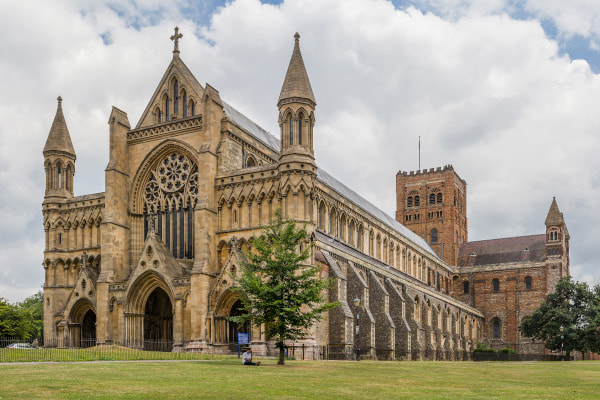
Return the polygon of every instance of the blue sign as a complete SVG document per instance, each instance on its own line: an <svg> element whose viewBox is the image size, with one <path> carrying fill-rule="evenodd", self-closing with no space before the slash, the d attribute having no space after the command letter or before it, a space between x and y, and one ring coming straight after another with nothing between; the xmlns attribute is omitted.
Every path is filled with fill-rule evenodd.
<svg viewBox="0 0 600 400"><path fill-rule="evenodd" d="M242 345L243 344L249 344L249 333L244 333L238 332L238 344Z"/></svg>

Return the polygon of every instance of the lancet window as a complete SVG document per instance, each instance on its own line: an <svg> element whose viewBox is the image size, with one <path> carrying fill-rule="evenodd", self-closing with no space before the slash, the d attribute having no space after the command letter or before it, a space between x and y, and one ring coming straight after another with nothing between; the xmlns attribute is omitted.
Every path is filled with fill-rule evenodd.
<svg viewBox="0 0 600 400"><path fill-rule="evenodd" d="M179 109L179 87L178 82L175 78L173 89L173 93L174 103L173 102L174 110L174 114L177 115L178 115Z"/></svg>
<svg viewBox="0 0 600 400"><path fill-rule="evenodd" d="M163 158L154 170L151 177L145 187L144 198L144 238L148 231L148 215L154 220L155 232L172 252L174 257L192 259L194 255L194 223L193 212L198 196L198 167L184 155L177 152L172 152Z"/></svg>

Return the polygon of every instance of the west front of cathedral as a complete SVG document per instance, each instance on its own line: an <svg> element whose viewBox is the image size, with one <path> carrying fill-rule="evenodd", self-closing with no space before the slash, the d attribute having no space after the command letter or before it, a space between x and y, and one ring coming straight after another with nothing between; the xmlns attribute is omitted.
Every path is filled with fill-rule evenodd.
<svg viewBox="0 0 600 400"><path fill-rule="evenodd" d="M294 345L305 348L305 359L326 356L333 359L354 359L358 347L362 359L468 359L478 341L527 353L544 353L543 346L517 334L518 322L536 308L561 276L568 275L568 231L555 200L551 204L543 235L468 243L466 219L466 183L449 167L397 174L397 218L390 217L319 167L313 149L316 103L299 47L299 35L295 34L291 60L277 101L280 136L276 138L221 99L219 92L208 84L201 85L180 58L178 42L181 36L176 28L172 59L137 125L131 126L127 114L114 106L109 117L110 153L105 173L105 192L74 197L73 179L76 169L76 155L63 113L61 97L43 153L46 183L43 211L45 233L44 340L47 346L83 346L91 342L160 350L226 353L237 348L238 332L248 333L255 354L275 354L274 341L264 336L260 328L235 324L227 319L241 312L240 296L232 290L248 241L272 220L275 210L281 209L284 217L305 226L315 247L309 262L320 265L322 278L334 278L327 298L338 303ZM508 307L514 295L522 306Z"/></svg>

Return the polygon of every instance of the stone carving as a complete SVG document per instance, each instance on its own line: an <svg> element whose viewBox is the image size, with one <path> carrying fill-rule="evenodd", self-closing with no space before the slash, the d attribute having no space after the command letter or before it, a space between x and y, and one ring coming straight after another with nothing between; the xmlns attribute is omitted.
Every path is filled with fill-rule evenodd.
<svg viewBox="0 0 600 400"><path fill-rule="evenodd" d="M198 195L198 167L184 155L177 152L172 152L163 158L152 173L152 176L145 187L145 203L149 211L163 210L175 206L185 206L190 205L194 207L197 201Z"/></svg>

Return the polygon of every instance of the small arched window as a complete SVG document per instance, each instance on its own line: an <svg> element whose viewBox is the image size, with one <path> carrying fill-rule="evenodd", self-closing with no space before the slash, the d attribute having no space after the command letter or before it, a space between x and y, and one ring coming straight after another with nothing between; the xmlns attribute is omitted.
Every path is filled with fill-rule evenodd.
<svg viewBox="0 0 600 400"><path fill-rule="evenodd" d="M414 197L414 206L416 207L420 206L420 195L419 197L418 195Z"/></svg>
<svg viewBox="0 0 600 400"><path fill-rule="evenodd" d="M431 230L431 243L437 243L438 239L438 232L435 228Z"/></svg>
<svg viewBox="0 0 600 400"><path fill-rule="evenodd" d="M195 103L192 99L191 103L190 112L191 112L191 116L194 116L195 114Z"/></svg>
<svg viewBox="0 0 600 400"><path fill-rule="evenodd" d="M291 115L290 114L289 121L289 142L290 146L293 145L293 119Z"/></svg>
<svg viewBox="0 0 600 400"><path fill-rule="evenodd" d="M499 279L495 278L497 279L493 279L492 284L494 293L495 292L499 292L500 288L500 284Z"/></svg>
<svg viewBox="0 0 600 400"><path fill-rule="evenodd" d="M62 185L62 170L61 165L59 165L57 166L58 182L58 188L60 189Z"/></svg>
<svg viewBox="0 0 600 400"><path fill-rule="evenodd" d="M531 276L527 276L526 278L525 276L525 286L526 290L531 290L532 288L532 278Z"/></svg>
<svg viewBox="0 0 600 400"><path fill-rule="evenodd" d="M435 194L433 193L432 192L429 196L429 204L431 205L435 204Z"/></svg>
<svg viewBox="0 0 600 400"><path fill-rule="evenodd" d="M443 196L441 192L438 192L437 195L437 204L442 204L443 200Z"/></svg>
<svg viewBox="0 0 600 400"><path fill-rule="evenodd" d="M463 292L464 294L468 294L469 292L469 283L468 281L464 281L463 284Z"/></svg>
<svg viewBox="0 0 600 400"><path fill-rule="evenodd" d="M246 162L246 166L249 168L257 166L256 165L256 163L253 157L249 156Z"/></svg>
<svg viewBox="0 0 600 400"><path fill-rule="evenodd" d="M178 114L179 102L179 87L177 79L175 79L174 82L173 89L174 109L174 114L176 115Z"/></svg>
<svg viewBox="0 0 600 400"><path fill-rule="evenodd" d="M495 318L492 323L492 335L493 339L500 339L501 335L500 328L500 320L497 318Z"/></svg>
<svg viewBox="0 0 600 400"><path fill-rule="evenodd" d="M319 228L322 230L324 230L325 218L325 207L323 203L322 202L319 208L318 223Z"/></svg>
<svg viewBox="0 0 600 400"><path fill-rule="evenodd" d="M159 107L158 106L155 110L155 116L157 124L162 122L162 116L161 111Z"/></svg>
<svg viewBox="0 0 600 400"><path fill-rule="evenodd" d="M188 116L188 105L187 98L187 94L184 90L183 95L183 116L184 118Z"/></svg>
<svg viewBox="0 0 600 400"><path fill-rule="evenodd" d="M304 118L303 114L301 113L298 118L298 144L301 145L302 145L302 122Z"/></svg>
<svg viewBox="0 0 600 400"><path fill-rule="evenodd" d="M329 223L329 231L330 235L336 237L337 235L337 227L338 223L336 211L333 208L330 212Z"/></svg>
<svg viewBox="0 0 600 400"><path fill-rule="evenodd" d="M166 96L165 99L165 122L169 121L170 117L169 111L170 105L170 100L168 96Z"/></svg>
<svg viewBox="0 0 600 400"><path fill-rule="evenodd" d="M407 199L407 207L413 207L413 197L411 196L410 195Z"/></svg>

